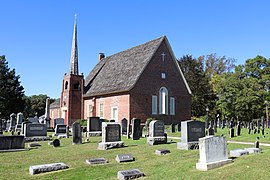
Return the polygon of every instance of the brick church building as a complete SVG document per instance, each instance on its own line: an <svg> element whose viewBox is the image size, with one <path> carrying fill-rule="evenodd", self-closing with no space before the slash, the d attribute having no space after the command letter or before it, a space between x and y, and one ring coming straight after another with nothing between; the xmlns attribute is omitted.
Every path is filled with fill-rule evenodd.
<svg viewBox="0 0 270 180"><path fill-rule="evenodd" d="M118 123L124 118L129 119L138 118L145 122L147 118L151 117L157 119L162 120L167 124L179 122L183 120L187 120L191 118L191 91L179 66L166 36L163 36L158 38L107 57L102 53L99 54L99 60L97 64L89 74L85 78L78 70L77 24L75 19L70 64L70 71L64 75L62 83L62 90L60 98L50 105L50 115L52 120L60 117L64 119L65 124L71 125L76 119L86 119L92 116L98 116L101 118L110 120L113 119Z"/></svg>

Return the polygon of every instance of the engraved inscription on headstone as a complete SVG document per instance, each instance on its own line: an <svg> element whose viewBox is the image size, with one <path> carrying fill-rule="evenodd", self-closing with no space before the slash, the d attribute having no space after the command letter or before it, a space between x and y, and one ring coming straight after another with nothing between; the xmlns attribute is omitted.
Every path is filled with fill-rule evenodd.
<svg viewBox="0 0 270 180"><path fill-rule="evenodd" d="M109 161L104 158L94 158L90 159L86 159L86 163L92 165L100 164L104 164L109 163L107 162Z"/></svg>
<svg viewBox="0 0 270 180"><path fill-rule="evenodd" d="M128 170L118 171L117 176L118 179L120 180L133 179L143 177L146 175L138 169L130 169L132 170Z"/></svg>
<svg viewBox="0 0 270 180"><path fill-rule="evenodd" d="M124 162L128 162L133 161L136 159L130 154L120 154L116 156L116 161L119 163Z"/></svg>

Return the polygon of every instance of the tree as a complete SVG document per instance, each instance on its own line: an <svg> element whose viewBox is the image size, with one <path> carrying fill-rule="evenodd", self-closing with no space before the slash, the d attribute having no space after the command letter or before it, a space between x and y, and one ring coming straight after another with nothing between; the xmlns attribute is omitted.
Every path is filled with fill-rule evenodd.
<svg viewBox="0 0 270 180"><path fill-rule="evenodd" d="M197 60L190 55L185 55L178 60L178 62L180 66L187 81L192 92L192 101L191 106L192 116L196 117L203 116L205 115L206 111L206 107L213 108L214 101L214 94L213 94L211 86L209 82L210 80L206 75L204 71L204 64L202 60L202 59Z"/></svg>
<svg viewBox="0 0 270 180"><path fill-rule="evenodd" d="M26 96L24 97L26 104L25 102L24 116L27 117L34 117L36 112L38 117L43 115L45 114L46 100L49 96L43 94L39 94L39 95ZM54 102L56 100L54 99L50 99L50 103Z"/></svg>
<svg viewBox="0 0 270 180"><path fill-rule="evenodd" d="M8 63L4 55L3 55L1 56L0 57L0 105L1 117L4 118L9 118L10 113L15 113L22 112L24 108L24 102L23 98L24 94L24 89L19 80L20 76L15 74L15 69L10 70L9 66L8 68Z"/></svg>

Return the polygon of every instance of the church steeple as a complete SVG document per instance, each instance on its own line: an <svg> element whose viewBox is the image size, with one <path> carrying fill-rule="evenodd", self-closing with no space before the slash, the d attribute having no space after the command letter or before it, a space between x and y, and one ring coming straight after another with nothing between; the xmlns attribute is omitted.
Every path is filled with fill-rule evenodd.
<svg viewBox="0 0 270 180"><path fill-rule="evenodd" d="M75 13L74 29L72 43L71 55L70 60L70 74L78 75L79 74L78 67L78 54L77 37L77 16Z"/></svg>

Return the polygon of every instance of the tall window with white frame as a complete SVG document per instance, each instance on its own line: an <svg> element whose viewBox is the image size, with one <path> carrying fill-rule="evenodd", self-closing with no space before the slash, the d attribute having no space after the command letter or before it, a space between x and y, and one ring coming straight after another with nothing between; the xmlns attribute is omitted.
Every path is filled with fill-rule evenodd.
<svg viewBox="0 0 270 180"><path fill-rule="evenodd" d="M168 91L165 87L161 87L163 88L160 88L159 97L159 114L168 114Z"/></svg>
<svg viewBox="0 0 270 180"><path fill-rule="evenodd" d="M104 118L104 104L102 103L100 103L99 108L99 114L100 118Z"/></svg>
<svg viewBox="0 0 270 180"><path fill-rule="evenodd" d="M175 115L175 98L174 97L170 97L170 115Z"/></svg>

